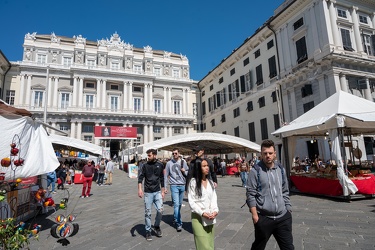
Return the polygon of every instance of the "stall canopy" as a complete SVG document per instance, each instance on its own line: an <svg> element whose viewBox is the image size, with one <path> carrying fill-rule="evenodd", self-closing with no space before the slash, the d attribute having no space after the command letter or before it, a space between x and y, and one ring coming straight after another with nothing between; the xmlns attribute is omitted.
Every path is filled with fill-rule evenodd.
<svg viewBox="0 0 375 250"><path fill-rule="evenodd" d="M55 144L62 145L67 148L74 150L76 150L86 152L90 154L98 156L98 155L102 155L102 147L79 139L77 139L70 137L61 136L54 134L50 134L49 139L51 143Z"/></svg>
<svg viewBox="0 0 375 250"><path fill-rule="evenodd" d="M375 103L342 91L339 91L315 107L299 117L287 125L275 131L271 134L288 137L288 158L292 160L296 144L296 138L292 136L316 136L328 134L332 142L332 155L337 164L337 176L343 188L343 194L348 195L357 191L356 187L350 179L345 175L345 164L342 153L346 151L339 145L343 145L343 135L375 134Z"/></svg>
<svg viewBox="0 0 375 250"><path fill-rule="evenodd" d="M10 167L0 167L0 172L5 173L5 180L11 180L17 178L22 178L31 177L47 173L55 170L60 165L55 155L54 150L46 132L42 124L27 116L22 116L11 114L7 112L7 114L3 113L0 116L0 131L2 137L0 141L0 157L1 159L9 157L14 161L20 158L24 159L24 164L21 166L15 167L13 163ZM10 156L10 144L15 142L19 152L17 156Z"/></svg>
<svg viewBox="0 0 375 250"><path fill-rule="evenodd" d="M319 135L323 135L330 129L339 128L336 117L340 116L343 117L345 130L347 134L357 135L360 134L375 134L375 103L360 97L355 96L346 92L339 91L315 107L291 122L287 125L273 132L274 135L281 135L282 137L286 137L296 135L305 135L310 136Z"/></svg>
<svg viewBox="0 0 375 250"><path fill-rule="evenodd" d="M260 145L250 141L237 137L223 134L215 133L196 133L192 134L185 134L166 138L162 139L138 146L136 150L138 153L143 154L149 149L153 148L154 149L172 151L175 147L179 149L180 153L185 155L192 154L192 150L195 146L200 145L204 147L206 154L217 154L240 153L260 152Z"/></svg>

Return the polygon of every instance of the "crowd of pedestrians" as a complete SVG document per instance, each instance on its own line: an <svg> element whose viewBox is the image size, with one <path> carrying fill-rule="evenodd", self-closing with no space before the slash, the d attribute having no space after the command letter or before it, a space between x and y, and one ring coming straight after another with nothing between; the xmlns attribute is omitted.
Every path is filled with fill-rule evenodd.
<svg viewBox="0 0 375 250"><path fill-rule="evenodd" d="M217 174L226 175L225 170L228 164L238 166L238 173L241 178L242 186L246 188L246 199L253 222L255 231L255 240L252 245L251 249L265 249L268 240L273 235L281 249L294 249L292 231L292 212L285 170L276 160L276 154L274 142L266 139L261 145L261 155L248 161L244 158L238 158L228 162L223 159L211 159L204 157L204 149L201 145L193 149L194 155L186 159L182 158L178 148L173 148L171 160L162 162L156 158L157 152L154 148L146 151L148 160L139 163L138 178L138 196L144 199L145 209L145 221L146 241L152 241L152 230L158 238L163 236L160 224L163 214L163 200L169 186L173 205L173 221L177 232L181 232L183 223L181 219L181 208L184 195L187 195L191 213L191 221L196 249L214 249L214 226L219 215L219 208L216 191L218 185ZM151 218L153 204L156 210L156 214L153 226Z"/></svg>

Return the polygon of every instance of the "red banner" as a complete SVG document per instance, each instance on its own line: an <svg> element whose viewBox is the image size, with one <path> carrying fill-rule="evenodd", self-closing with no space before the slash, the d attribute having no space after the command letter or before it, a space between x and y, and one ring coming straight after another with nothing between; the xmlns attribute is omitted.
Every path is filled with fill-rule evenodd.
<svg viewBox="0 0 375 250"><path fill-rule="evenodd" d="M125 138L129 139L133 139L137 138L137 127L131 127L111 126L95 126L95 138L104 138L121 139L125 139Z"/></svg>

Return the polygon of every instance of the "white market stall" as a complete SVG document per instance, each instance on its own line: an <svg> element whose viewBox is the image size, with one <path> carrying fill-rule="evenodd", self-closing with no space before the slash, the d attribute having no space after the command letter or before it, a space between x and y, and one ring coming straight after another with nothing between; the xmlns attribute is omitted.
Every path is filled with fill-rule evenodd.
<svg viewBox="0 0 375 250"><path fill-rule="evenodd" d="M332 157L337 166L337 177L341 186L341 190L332 190L332 187L338 188L336 180L328 180L334 182L329 183L320 176L313 176L313 174L306 174L304 179L299 179L291 175L291 179L294 184L299 183L301 187L295 186L303 192L330 195L342 195L347 196L357 192L371 195L375 194L375 179L374 175L364 177L364 179L360 179L349 178L346 173L346 162L344 142L344 136L348 136L366 134L375 135L375 103L342 91L339 91L325 100L315 107L291 122L291 123L275 131L272 134L281 136L287 144L286 151L287 157L286 161L291 167L290 159L293 159L296 146L297 137L301 137L324 136L329 135L332 143ZM366 188L364 190L358 190L358 186ZM359 183L366 181L366 183Z"/></svg>

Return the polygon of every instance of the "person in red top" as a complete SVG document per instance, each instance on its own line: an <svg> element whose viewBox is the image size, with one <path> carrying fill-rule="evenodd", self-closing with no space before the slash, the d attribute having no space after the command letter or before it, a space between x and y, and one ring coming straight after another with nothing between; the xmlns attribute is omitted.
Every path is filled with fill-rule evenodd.
<svg viewBox="0 0 375 250"><path fill-rule="evenodd" d="M82 194L81 198L89 197L90 195L91 188L93 176L95 171L95 167L92 161L93 160L88 160L87 164L83 167L82 171L83 185L82 190ZM87 186L87 190L86 188Z"/></svg>

